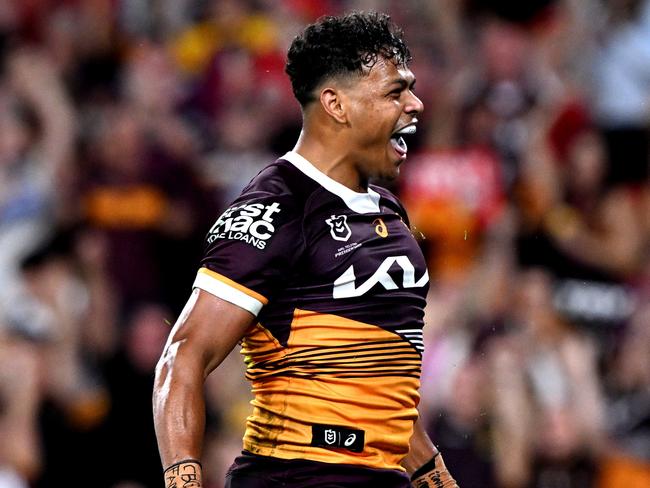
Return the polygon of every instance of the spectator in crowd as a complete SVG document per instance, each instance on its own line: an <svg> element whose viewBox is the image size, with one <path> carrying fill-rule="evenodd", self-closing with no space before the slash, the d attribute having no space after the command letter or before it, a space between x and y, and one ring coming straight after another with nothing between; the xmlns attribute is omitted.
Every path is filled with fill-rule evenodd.
<svg viewBox="0 0 650 488"><path fill-rule="evenodd" d="M643 232L637 217L637 192L626 185L609 183L607 176L609 163L603 139L596 130L586 126L577 130L566 144L563 160L556 162L541 149L532 156L520 181L522 219L517 244L520 263L527 266L541 266L550 272L556 280L553 303L568 320L587 327L602 339L602 352L606 354L608 340L630 317L634 309L634 296L630 286L640 272Z"/></svg>
<svg viewBox="0 0 650 488"><path fill-rule="evenodd" d="M102 243L91 236L79 233L75 230L60 230L23 260L22 269L27 291L47 327L39 336L23 336L22 340L28 344L36 357L40 432L38 442L42 449L41 470L35 480L37 486L60 485L69 475L69 468L66 464L66 458L73 455L81 465L77 473L81 480L99 467L95 451L101 448L101 428L110 407L110 398L99 370L102 362L113 350L115 338L115 302L112 298L112 291L103 269ZM64 451L60 449L61 435L69 441L70 447Z"/></svg>
<svg viewBox="0 0 650 488"><path fill-rule="evenodd" d="M650 330L648 326L650 319L650 308L646 300L631 322L623 337L608 378L605 383L608 394L607 425L611 441L603 460L603 467L598 486L604 488L622 488L626 486L642 486L650 482L649 456L650 446L650 364L648 364L650 356Z"/></svg>
<svg viewBox="0 0 650 488"><path fill-rule="evenodd" d="M38 328L38 319L29 317L29 307L10 305L28 302L19 270L20 261L44 240L52 230L57 218L62 219L60 211L71 190L67 177L72 157L74 126L73 112L58 75L49 60L40 52L27 48L7 54L5 61L5 73L0 91L0 200L0 313L3 323L11 327Z"/></svg>
<svg viewBox="0 0 650 488"><path fill-rule="evenodd" d="M149 391L153 388L153 374L157 360L166 340L171 313L167 307L159 303L141 303L134 306L128 317L126 327L116 354L106 363L104 369L107 389L112 400L111 408L106 419L106 443L111 446L121 446L119 450L105 453L109 456L108 465L112 467L105 476L108 486L132 483L139 487L158 486L160 478L160 463L157 453Z"/></svg>
<svg viewBox="0 0 650 488"><path fill-rule="evenodd" d="M35 478L39 475L43 460L39 442L39 433L37 429L40 399L39 386L39 356L32 344L17 338L7 336L4 330L0 335L0 433L4 439L0 454L0 485L4 488L24 488L28 486L27 481Z"/></svg>
<svg viewBox="0 0 650 488"><path fill-rule="evenodd" d="M565 322L553 306L552 282L548 272L533 268L517 275L516 302L512 306L508 331L489 346L490 373L492 381L491 401L493 406L494 450L495 465L500 486L554 488L590 486L595 476L595 462L602 439L603 401L597 376L596 345L587 335L575 330Z"/></svg>

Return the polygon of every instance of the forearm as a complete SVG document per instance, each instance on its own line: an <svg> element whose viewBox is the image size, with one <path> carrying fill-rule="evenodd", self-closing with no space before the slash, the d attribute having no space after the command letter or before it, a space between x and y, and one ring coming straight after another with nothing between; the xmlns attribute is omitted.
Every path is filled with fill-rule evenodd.
<svg viewBox="0 0 650 488"><path fill-rule="evenodd" d="M420 419L415 422L414 432L410 440L409 449L409 453L402 462L402 465L407 471L411 475L419 468L431 459L438 451L422 427Z"/></svg>
<svg viewBox="0 0 650 488"><path fill-rule="evenodd" d="M603 439L604 429L603 421L604 415L604 402L597 374L596 346L592 341L587 339L569 338L560 345L559 351L563 360L572 394L571 413L574 417L577 425L589 445L597 449Z"/></svg>
<svg viewBox="0 0 650 488"><path fill-rule="evenodd" d="M39 385L39 351L29 345L11 341L4 342L0 337L0 373L0 396L4 401L0 413L0 436L4 440L0 446L0 465L4 465L14 469L24 477L30 479L36 477L40 471L42 462L37 430L38 418L38 412L41 396Z"/></svg>
<svg viewBox="0 0 650 488"><path fill-rule="evenodd" d="M185 352L182 341L170 345L165 351L157 367L153 398L153 406L154 422L162 464L164 469L184 460L200 460L205 423L205 403L203 393L204 368L200 360ZM198 484L179 485L185 487L201 487L199 472ZM175 484L166 484L167 487Z"/></svg>
<svg viewBox="0 0 650 488"><path fill-rule="evenodd" d="M410 448L409 453L403 461L402 464L405 468L411 477L412 485L417 488L458 488L458 486L446 467L440 453L434 445L426 433L419 420L417 420L415 425L413 434L410 441Z"/></svg>
<svg viewBox="0 0 650 488"><path fill-rule="evenodd" d="M530 455L532 419L528 416L533 410L526 393L526 384L521 365L516 356L513 344L496 344L493 348L489 357L491 370L489 374L493 381L490 385L492 400L492 421L493 457L495 474L500 485L511 487L524 486L528 484L530 475L530 467L529 463Z"/></svg>
<svg viewBox="0 0 650 488"><path fill-rule="evenodd" d="M40 51L25 50L14 57L10 63L13 83L15 88L19 94L30 106L36 115L42 129L42 135L40 145L44 154L45 161L56 173L69 162L72 153L75 128L74 110L67 94L61 78L51 61Z"/></svg>
<svg viewBox="0 0 650 488"><path fill-rule="evenodd" d="M637 262L640 242L633 214L625 209L616 209L614 216L604 217L606 232L596 232L588 228L582 218L571 206L558 206L550 211L545 218L545 226L562 249L579 261L618 273L626 273L633 269Z"/></svg>
<svg viewBox="0 0 650 488"><path fill-rule="evenodd" d="M622 242L620 236L628 234L613 235L611 236L603 236L587 231L583 231L572 238L565 243L567 253L572 255L576 259L588 265L599 267L617 273L626 273L633 269L636 263L636 253L634 247L629 245L630 243Z"/></svg>

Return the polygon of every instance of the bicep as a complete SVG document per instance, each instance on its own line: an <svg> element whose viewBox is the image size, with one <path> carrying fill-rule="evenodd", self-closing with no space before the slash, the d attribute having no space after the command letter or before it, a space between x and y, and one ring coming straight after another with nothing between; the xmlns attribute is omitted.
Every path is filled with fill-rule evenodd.
<svg viewBox="0 0 650 488"><path fill-rule="evenodd" d="M220 364L244 335L255 319L254 315L248 311L203 290L195 288L170 333L163 355L175 355L173 352L183 348L183 355L192 355L202 368L205 377Z"/></svg>

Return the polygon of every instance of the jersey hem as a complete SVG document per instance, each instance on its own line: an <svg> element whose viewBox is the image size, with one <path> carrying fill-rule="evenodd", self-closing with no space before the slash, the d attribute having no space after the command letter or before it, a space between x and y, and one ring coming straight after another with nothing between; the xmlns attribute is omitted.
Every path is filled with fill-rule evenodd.
<svg viewBox="0 0 650 488"><path fill-rule="evenodd" d="M254 455L288 461L294 460L298 460L335 465L346 465L381 470L401 471L406 473L406 469L398 462L391 462L385 459L381 461L360 456L355 456L343 452L343 450L333 450L313 448L306 450L302 448L291 449L286 447L267 447L258 445L245 439L242 447L244 451Z"/></svg>

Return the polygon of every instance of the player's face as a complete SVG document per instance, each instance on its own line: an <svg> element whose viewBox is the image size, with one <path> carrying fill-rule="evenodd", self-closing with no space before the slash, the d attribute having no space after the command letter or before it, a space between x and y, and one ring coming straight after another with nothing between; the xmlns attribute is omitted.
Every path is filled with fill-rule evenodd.
<svg viewBox="0 0 650 488"><path fill-rule="evenodd" d="M398 65L381 57L365 76L361 76L347 91L349 98L349 124L351 131L351 149L359 171L364 178L375 177L386 179L394 179L399 173L399 166L407 158L407 146L402 135L414 133L418 121L417 116L423 109L423 104L413 93L415 77L409 68L404 65Z"/></svg>

